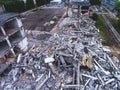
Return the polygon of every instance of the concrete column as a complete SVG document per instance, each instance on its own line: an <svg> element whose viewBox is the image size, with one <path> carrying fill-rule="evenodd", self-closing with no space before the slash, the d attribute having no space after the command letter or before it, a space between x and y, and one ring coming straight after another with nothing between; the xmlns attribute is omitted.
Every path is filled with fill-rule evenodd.
<svg viewBox="0 0 120 90"><path fill-rule="evenodd" d="M6 33L3 27L1 25L0 29L1 28L3 34L6 35Z"/></svg>
<svg viewBox="0 0 120 90"><path fill-rule="evenodd" d="M22 27L23 25L21 19L16 18L17 23L19 27Z"/></svg>
<svg viewBox="0 0 120 90"><path fill-rule="evenodd" d="M14 57L16 57L16 55L12 47L11 50L11 51Z"/></svg>
<svg viewBox="0 0 120 90"><path fill-rule="evenodd" d="M20 32L23 38L24 36L25 38L25 31L23 27L22 26Z"/></svg>
<svg viewBox="0 0 120 90"><path fill-rule="evenodd" d="M82 6L78 5L78 15L77 15L78 17L78 19L81 14L81 7Z"/></svg>
<svg viewBox="0 0 120 90"><path fill-rule="evenodd" d="M37 5L36 0L33 0L35 7L37 7Z"/></svg>
<svg viewBox="0 0 120 90"><path fill-rule="evenodd" d="M7 36L6 40L10 48L11 46L12 48L12 45L9 40Z"/></svg>
<svg viewBox="0 0 120 90"><path fill-rule="evenodd" d="M25 35L25 31L23 27L23 25L21 19L16 18L16 19L18 26L19 28L20 26L20 32L22 37L26 36Z"/></svg>

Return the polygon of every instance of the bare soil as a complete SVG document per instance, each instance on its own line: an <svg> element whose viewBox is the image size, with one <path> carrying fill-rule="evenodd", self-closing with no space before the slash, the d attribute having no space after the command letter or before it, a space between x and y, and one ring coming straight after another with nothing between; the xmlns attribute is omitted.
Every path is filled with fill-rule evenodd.
<svg viewBox="0 0 120 90"><path fill-rule="evenodd" d="M107 39L106 40L102 42L104 46L111 50L112 54L118 58L120 61L120 44L115 37L112 32L108 31L107 32Z"/></svg>
<svg viewBox="0 0 120 90"><path fill-rule="evenodd" d="M45 31L49 31L56 25L59 20L63 15L65 11L63 8L44 8L40 9L35 9L29 12L24 15L22 15L22 19L24 28L27 30L32 30ZM47 21L49 24L50 21L54 21L54 24L48 25L46 28L44 25ZM54 16L58 17L56 18L58 19L53 19Z"/></svg>

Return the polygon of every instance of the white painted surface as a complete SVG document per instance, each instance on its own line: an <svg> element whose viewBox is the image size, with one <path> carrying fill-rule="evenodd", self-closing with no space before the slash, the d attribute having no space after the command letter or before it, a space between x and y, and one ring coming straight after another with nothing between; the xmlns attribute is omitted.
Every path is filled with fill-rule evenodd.
<svg viewBox="0 0 120 90"><path fill-rule="evenodd" d="M47 57L47 59L46 57L44 61L46 62L44 63L50 63L55 61L55 59L51 57Z"/></svg>
<svg viewBox="0 0 120 90"><path fill-rule="evenodd" d="M16 19L19 27L22 27L23 26L21 20L17 18Z"/></svg>
<svg viewBox="0 0 120 90"><path fill-rule="evenodd" d="M24 38L18 45L18 47L22 50L23 50L27 47L28 43L27 38Z"/></svg>

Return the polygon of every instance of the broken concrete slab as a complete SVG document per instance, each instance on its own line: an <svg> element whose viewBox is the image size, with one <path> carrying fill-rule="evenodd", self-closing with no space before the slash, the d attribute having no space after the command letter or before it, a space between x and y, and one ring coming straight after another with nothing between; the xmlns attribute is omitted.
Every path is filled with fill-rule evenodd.
<svg viewBox="0 0 120 90"><path fill-rule="evenodd" d="M119 85L119 70L120 66L116 65L116 61L113 62L108 60L116 59L108 54L110 53L105 52L101 43L99 35L97 29L94 25L94 21L84 16L80 16L80 18L71 18L69 17L63 20L57 27L60 31L53 34L50 35L52 35L49 39L42 42L42 48L41 45L40 45L31 49L26 53L22 55L23 61L15 64L11 71L8 75L4 77L5 83L6 84L2 87L6 89L11 89L26 90L31 87L32 87L33 90L45 90L43 89L50 90L66 90L75 89L73 90L83 89L98 90L96 89L103 90L109 89L113 90L117 90ZM91 59L91 63L87 63L93 66L92 67L89 71L89 67L83 67L83 65L79 62L82 62L82 59L85 53L90 55ZM13 75L12 70L16 70L17 74ZM13 68L19 68L19 72L15 69ZM15 78L15 76L18 80L17 82ZM12 77L10 76L14 76L14 78ZM112 85L113 87L109 86Z"/></svg>

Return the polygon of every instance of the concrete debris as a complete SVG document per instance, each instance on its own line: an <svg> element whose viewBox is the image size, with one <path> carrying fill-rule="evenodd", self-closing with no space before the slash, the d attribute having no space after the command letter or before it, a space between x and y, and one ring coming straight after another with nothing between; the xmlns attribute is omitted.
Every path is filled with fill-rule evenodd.
<svg viewBox="0 0 120 90"><path fill-rule="evenodd" d="M59 17L55 16L54 15L53 20L57 20L58 18Z"/></svg>
<svg viewBox="0 0 120 90"><path fill-rule="evenodd" d="M51 25L55 23L54 21L50 21L50 23Z"/></svg>
<svg viewBox="0 0 120 90"><path fill-rule="evenodd" d="M6 70L9 66L9 64L1 64L0 67L0 74L2 74L4 70Z"/></svg>
<svg viewBox="0 0 120 90"><path fill-rule="evenodd" d="M47 22L43 24L44 27L49 26L51 25L49 24L51 23Z"/></svg>
<svg viewBox="0 0 120 90"><path fill-rule="evenodd" d="M44 27L49 26L55 24L55 21L59 19L57 18L59 17L55 16L51 19L54 19L49 22L44 23L43 25Z"/></svg>
<svg viewBox="0 0 120 90"><path fill-rule="evenodd" d="M5 90L108 90L119 90L120 84L120 66L117 59L117 61L116 61L114 56L111 56L111 53L104 49L103 48L98 32L97 28L94 26L95 22L89 18L81 15L79 18L69 18L71 17L66 18L62 21L58 27L61 31L58 33L54 33L47 41L43 42L44 46L44 47L40 48L33 45L29 51L25 53L21 54L18 55L17 62L12 65L12 68L8 74L3 77L0 78L0 88L4 89Z"/></svg>
<svg viewBox="0 0 120 90"><path fill-rule="evenodd" d="M17 58L17 63L19 63L21 59L22 55L23 54L19 54Z"/></svg>
<svg viewBox="0 0 120 90"><path fill-rule="evenodd" d="M40 40L44 40L48 39L51 35L52 34L40 34L36 36L35 39Z"/></svg>

